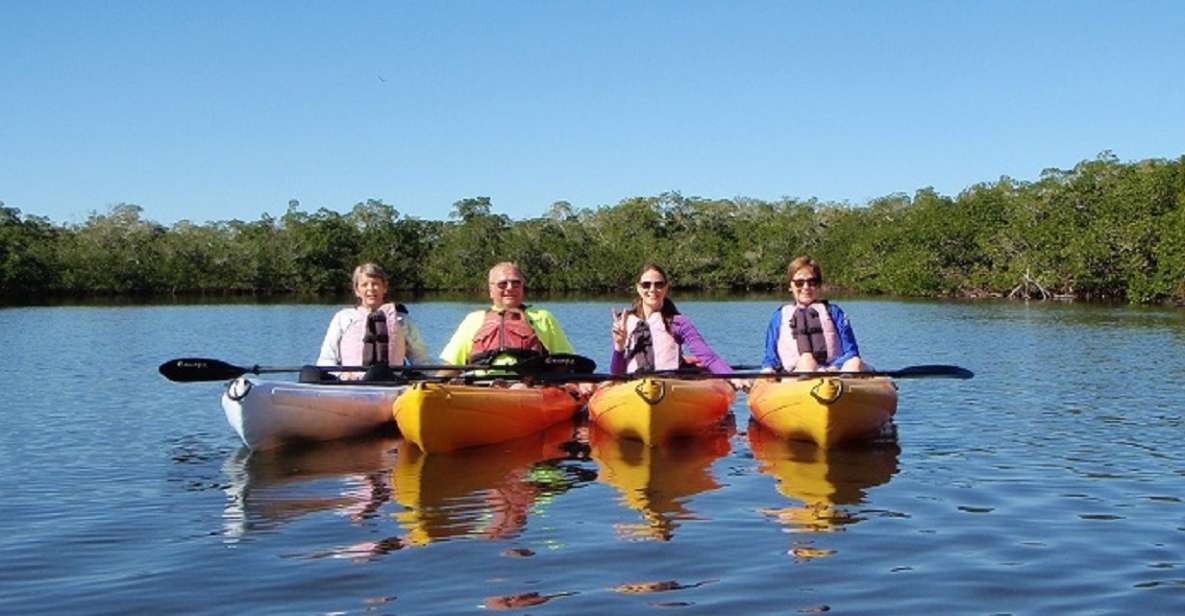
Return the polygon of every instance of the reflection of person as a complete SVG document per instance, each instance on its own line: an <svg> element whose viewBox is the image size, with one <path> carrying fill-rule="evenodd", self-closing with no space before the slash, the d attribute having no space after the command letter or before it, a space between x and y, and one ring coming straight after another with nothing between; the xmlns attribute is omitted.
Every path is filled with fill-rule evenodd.
<svg viewBox="0 0 1185 616"><path fill-rule="evenodd" d="M791 261L786 274L786 282L794 297L794 303L784 305L775 311L767 329L763 369L795 371L833 370L860 371L865 369L853 330L844 312L839 306L820 299L818 293L823 281L822 267L809 257L803 256Z"/></svg>
<svg viewBox="0 0 1185 616"><path fill-rule="evenodd" d="M643 267L636 285L637 295L631 308L618 312L613 309L613 352L609 370L616 374L661 370L676 370L687 365L697 365L715 374L730 374L732 370L728 364L711 349L690 319L680 313L673 302L668 298L669 282L665 271L657 265L648 264ZM688 358L682 355L683 344L687 346Z"/></svg>
<svg viewBox="0 0 1185 616"><path fill-rule="evenodd" d="M517 265L511 262L502 262L491 268L488 277L489 295L492 301L492 308L473 312L466 316L442 351L440 357L444 362L455 365L468 364L506 365L531 357L560 353L572 353L573 349L555 317L548 310L524 304L525 292L525 277Z"/></svg>
<svg viewBox="0 0 1185 616"><path fill-rule="evenodd" d="M419 332L403 307L385 301L388 288L388 279L381 267L373 263L364 263L355 268L353 275L353 288L359 304L352 308L345 308L335 314L327 330L317 361L318 366L369 366L382 363L392 366L402 366L407 359L414 364L428 363L429 357ZM362 377L362 373L341 373L340 378L357 379Z"/></svg>

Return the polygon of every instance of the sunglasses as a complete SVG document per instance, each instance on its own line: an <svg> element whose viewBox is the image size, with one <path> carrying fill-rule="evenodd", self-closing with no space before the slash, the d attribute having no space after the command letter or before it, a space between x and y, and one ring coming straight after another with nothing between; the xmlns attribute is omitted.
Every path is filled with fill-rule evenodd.
<svg viewBox="0 0 1185 616"><path fill-rule="evenodd" d="M814 287L818 287L821 281L817 278L807 278L805 279L793 279L792 282L793 286L797 288L801 288L808 285Z"/></svg>
<svg viewBox="0 0 1185 616"><path fill-rule="evenodd" d="M644 281L646 280L638 282L640 288L648 290L652 287L657 290L660 290L666 287L667 285L666 281Z"/></svg>
<svg viewBox="0 0 1185 616"><path fill-rule="evenodd" d="M510 288L521 288L523 285L523 281L519 279L507 279L491 283L491 285L504 290Z"/></svg>

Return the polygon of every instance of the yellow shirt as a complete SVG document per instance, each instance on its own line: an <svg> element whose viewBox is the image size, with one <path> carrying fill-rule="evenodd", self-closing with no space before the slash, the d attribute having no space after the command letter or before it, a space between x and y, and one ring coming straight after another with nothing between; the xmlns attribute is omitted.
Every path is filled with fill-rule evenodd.
<svg viewBox="0 0 1185 616"><path fill-rule="evenodd" d="M468 363L474 337L484 322L487 310L480 310L469 313L458 327L440 354L439 358L448 364L458 365ZM573 348L554 316L547 310L529 306L524 310L528 322L548 352L552 354L561 353L574 353ZM503 365L515 363L515 359L508 356L500 356L495 358L492 364Z"/></svg>

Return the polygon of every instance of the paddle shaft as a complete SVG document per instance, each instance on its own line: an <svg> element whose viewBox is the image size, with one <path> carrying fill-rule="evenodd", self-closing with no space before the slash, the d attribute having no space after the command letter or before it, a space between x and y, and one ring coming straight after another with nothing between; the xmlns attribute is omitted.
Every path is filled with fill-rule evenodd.
<svg viewBox="0 0 1185 616"><path fill-rule="evenodd" d="M886 377L899 379L920 378L945 378L968 379L973 378L974 373L964 368L948 365L918 365L895 370L878 370L843 372L835 371L786 372L742 371L720 374L706 372L679 370L624 374L605 374L599 373L564 375L539 375L538 380L542 382L556 383L565 382L598 382L631 380L643 378L663 378L693 380L718 379L770 379L781 378L798 379L832 377L852 378L857 377Z"/></svg>

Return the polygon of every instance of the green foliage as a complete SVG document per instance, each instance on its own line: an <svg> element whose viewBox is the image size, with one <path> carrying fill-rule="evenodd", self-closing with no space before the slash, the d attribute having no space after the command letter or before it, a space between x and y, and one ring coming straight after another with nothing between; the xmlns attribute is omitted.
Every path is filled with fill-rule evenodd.
<svg viewBox="0 0 1185 616"><path fill-rule="evenodd" d="M137 205L121 203L111 207L108 214L92 213L85 224L65 229L59 251L62 281L65 289L76 292L119 293L142 293L167 288L161 269L161 242L167 231L162 225L140 218L144 209Z"/></svg>
<svg viewBox="0 0 1185 616"><path fill-rule="evenodd" d="M351 269L361 261L376 261L389 272L395 290L483 289L487 270L495 261L516 260L527 274L533 290L626 292L642 263L657 262L668 270L676 287L732 289L779 289L789 260L806 253L822 261L828 283L856 292L930 296L1005 295L1028 274L1049 291L1084 297L1126 298L1134 302L1185 302L1185 158L1124 164L1107 151L1068 170L1047 169L1035 183L1005 178L972 186L953 198L929 189L877 198L863 206L807 200L708 199L672 193L627 198L614 205L578 210L564 200L554 203L543 217L514 221L496 212L488 196L457 200L447 221L411 219L377 198L359 202L345 215L324 207L307 213L295 199L278 220L266 215L255 221L179 222L168 228L144 218L141 206L119 203L79 225L60 226L0 204L0 292L8 296L33 293L347 293Z"/></svg>
<svg viewBox="0 0 1185 616"><path fill-rule="evenodd" d="M0 288L7 294L14 295L59 286L59 281L56 256L54 251L60 231L52 226L48 220L43 218L22 216L19 209L6 207L0 201Z"/></svg>

